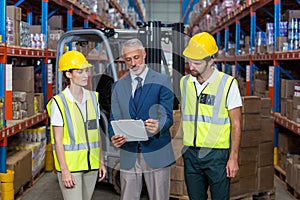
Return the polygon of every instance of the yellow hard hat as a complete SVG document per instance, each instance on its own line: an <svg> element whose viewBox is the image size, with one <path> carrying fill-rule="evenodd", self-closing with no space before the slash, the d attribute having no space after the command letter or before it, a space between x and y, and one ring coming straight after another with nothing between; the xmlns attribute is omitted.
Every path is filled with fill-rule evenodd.
<svg viewBox="0 0 300 200"><path fill-rule="evenodd" d="M183 52L183 55L188 58L198 60L200 60L206 57L211 56L217 53L218 52L218 48L216 44L216 42L213 36L210 34L206 32L200 32L202 33L195 34L190 40L187 46Z"/></svg>
<svg viewBox="0 0 300 200"><path fill-rule="evenodd" d="M83 69L93 66L89 63L88 62L83 54L75 50L72 50L65 53L60 57L58 67L58 71L66 71L72 69Z"/></svg>

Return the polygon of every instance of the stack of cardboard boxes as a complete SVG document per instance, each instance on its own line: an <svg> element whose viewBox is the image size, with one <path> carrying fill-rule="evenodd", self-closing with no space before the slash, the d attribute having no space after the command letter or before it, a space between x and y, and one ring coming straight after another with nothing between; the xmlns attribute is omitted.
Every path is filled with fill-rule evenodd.
<svg viewBox="0 0 300 200"><path fill-rule="evenodd" d="M34 68L33 66L30 66L26 67L14 67L12 68L13 74L13 79L12 77L13 83L13 99L15 107L16 108L13 112L13 119L20 119L34 115ZM19 105L21 106L16 106Z"/></svg>
<svg viewBox="0 0 300 200"><path fill-rule="evenodd" d="M14 45L19 46L20 44L20 23L22 15L22 11L21 8L13 6L7 6L6 9L7 13L6 32L7 39L6 41L8 45Z"/></svg>
<svg viewBox="0 0 300 200"><path fill-rule="evenodd" d="M6 168L14 171L14 184L13 182L14 188L14 192L15 194L19 192L22 188L22 187L31 182L32 176L32 162L31 158L33 153L29 150L18 150L16 151L9 151L7 154L6 164Z"/></svg>
<svg viewBox="0 0 300 200"><path fill-rule="evenodd" d="M273 177L274 173L273 162L273 138L274 122L271 116L271 99L267 98L262 99L254 96L250 96L248 97L243 97L242 120L242 130L240 150L239 161L239 165L240 169L237 177L231 180L231 196L236 196L249 193L253 193L263 191L268 191L273 190Z"/></svg>
<svg viewBox="0 0 300 200"><path fill-rule="evenodd" d="M297 104L300 103L299 98L300 100L300 97L294 97L294 87L297 82L300 82L300 80L295 80L281 79L281 112L280 110L281 115L285 116L289 119L292 120L293 118L293 110L297 111Z"/></svg>
<svg viewBox="0 0 300 200"><path fill-rule="evenodd" d="M254 96L263 97L268 97L268 75L266 71L256 71L254 75L253 86L253 94Z"/></svg>
<svg viewBox="0 0 300 200"><path fill-rule="evenodd" d="M187 196L187 192L185 183L184 178L184 164L182 156L183 140L183 133L181 123L181 114L180 110L174 110L173 113L173 118L174 122L173 125L170 130L172 139L172 143L174 154L175 154L176 164L171 166L171 184L170 193L171 195L180 196Z"/></svg>
<svg viewBox="0 0 300 200"><path fill-rule="evenodd" d="M287 188L298 200L300 196L300 155L291 155L287 160L286 178Z"/></svg>

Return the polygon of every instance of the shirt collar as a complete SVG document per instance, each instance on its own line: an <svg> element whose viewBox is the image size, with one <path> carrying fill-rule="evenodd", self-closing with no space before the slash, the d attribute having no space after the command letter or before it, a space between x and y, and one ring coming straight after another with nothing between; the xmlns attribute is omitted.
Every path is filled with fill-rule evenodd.
<svg viewBox="0 0 300 200"><path fill-rule="evenodd" d="M144 81L149 70L148 66L147 65L145 69L139 76L135 75L131 70L130 72L131 80L133 80L137 77L141 77L143 80Z"/></svg>
<svg viewBox="0 0 300 200"><path fill-rule="evenodd" d="M212 83L214 81L218 74L219 70L215 67L214 68L213 66L214 70L212 74L204 83ZM198 81L196 77L192 76L190 79L191 82L198 82Z"/></svg>
<svg viewBox="0 0 300 200"><path fill-rule="evenodd" d="M64 91L65 91L66 96L69 100L69 101L77 103L79 103L73 96L69 88L70 87L66 87ZM90 97L88 94L86 89L82 88L83 92L83 96L82 103L85 103Z"/></svg>

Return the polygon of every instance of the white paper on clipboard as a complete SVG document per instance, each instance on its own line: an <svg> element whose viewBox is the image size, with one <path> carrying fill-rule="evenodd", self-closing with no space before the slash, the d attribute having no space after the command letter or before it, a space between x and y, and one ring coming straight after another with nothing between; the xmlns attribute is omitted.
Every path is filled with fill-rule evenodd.
<svg viewBox="0 0 300 200"><path fill-rule="evenodd" d="M111 121L111 123L114 133L120 135L124 135L127 137L127 141L146 141L148 140L148 136L145 128L144 123L142 120L118 120L114 121Z"/></svg>

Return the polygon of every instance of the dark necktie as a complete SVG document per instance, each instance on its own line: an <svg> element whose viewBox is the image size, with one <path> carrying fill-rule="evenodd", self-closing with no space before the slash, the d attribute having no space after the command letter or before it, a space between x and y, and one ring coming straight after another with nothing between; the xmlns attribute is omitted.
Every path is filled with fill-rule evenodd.
<svg viewBox="0 0 300 200"><path fill-rule="evenodd" d="M136 77L135 80L139 81L138 82L137 86L135 90L134 97L134 103L136 107L137 107L139 100L142 90L142 80L144 80L140 77Z"/></svg>

